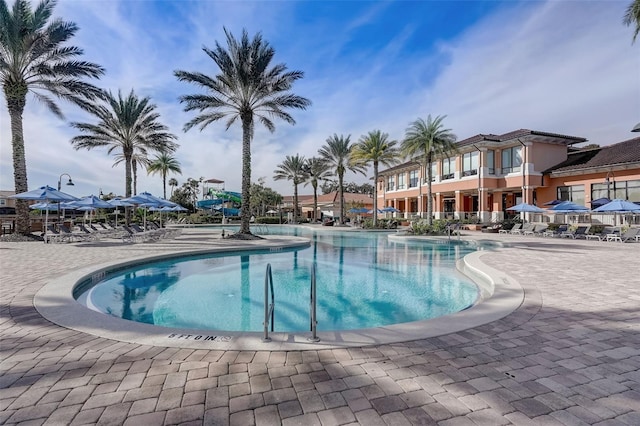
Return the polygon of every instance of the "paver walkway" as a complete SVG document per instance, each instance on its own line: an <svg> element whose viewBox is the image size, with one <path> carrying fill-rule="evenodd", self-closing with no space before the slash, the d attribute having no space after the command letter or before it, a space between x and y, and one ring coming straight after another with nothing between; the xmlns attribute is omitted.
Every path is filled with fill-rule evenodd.
<svg viewBox="0 0 640 426"><path fill-rule="evenodd" d="M504 319L455 334L398 344L348 349L279 352L257 351L215 351L145 346L101 338L57 326L42 318L32 305L34 295L49 279L78 267L147 254L227 243L209 238L204 230L187 230L174 242L130 245L99 243L48 245L40 243L0 243L0 424L33 424L66 425L95 424L160 425L164 424L263 425L335 425L355 423L366 425L500 425L504 424L533 425L640 425L640 245L491 235L495 239L515 243L514 247L485 253L481 259L490 266L505 271L524 286L526 297L522 306ZM488 238L485 234L470 233L462 238Z"/></svg>

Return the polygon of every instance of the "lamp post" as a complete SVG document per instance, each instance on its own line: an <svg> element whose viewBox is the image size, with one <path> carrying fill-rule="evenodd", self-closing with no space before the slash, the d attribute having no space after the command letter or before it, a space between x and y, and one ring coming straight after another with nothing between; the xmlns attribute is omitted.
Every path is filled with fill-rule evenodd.
<svg viewBox="0 0 640 426"><path fill-rule="evenodd" d="M62 178L63 176L67 176L69 181L65 184L68 186L74 186L74 184L71 177L68 173L64 173L59 176L59 179L57 185L57 190L59 191L61 190L62 182ZM58 202L58 223L60 224L62 216L60 206L60 202Z"/></svg>
<svg viewBox="0 0 640 426"><path fill-rule="evenodd" d="M612 171L608 171L605 178L605 182L607 186L607 197L610 201L611 200L610 193L610 187L612 179L615 178L615 177ZM615 190L615 183L614 185L614 192ZM610 178L611 176L611 180Z"/></svg>

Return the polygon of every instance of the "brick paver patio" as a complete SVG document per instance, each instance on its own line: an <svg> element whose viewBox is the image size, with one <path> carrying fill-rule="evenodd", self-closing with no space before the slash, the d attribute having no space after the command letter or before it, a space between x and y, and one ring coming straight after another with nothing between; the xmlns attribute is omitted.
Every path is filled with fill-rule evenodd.
<svg viewBox="0 0 640 426"><path fill-rule="evenodd" d="M508 273L525 288L525 301L515 312L498 321L450 335L390 345L345 349L298 351L219 351L148 346L111 340L60 327L41 317L33 306L34 294L49 280L76 268L143 255L226 244L226 240L208 238L207 231L190 229L174 241L144 244L98 243L55 244L29 243L0 243L1 296L0 317L0 424L80 425L85 424L167 425L171 424L246 425L458 425L582 425L640 425L640 243L628 244L490 235L494 239L513 243L513 247L487 252L481 258L485 264ZM464 239L487 238L485 234L468 232Z"/></svg>

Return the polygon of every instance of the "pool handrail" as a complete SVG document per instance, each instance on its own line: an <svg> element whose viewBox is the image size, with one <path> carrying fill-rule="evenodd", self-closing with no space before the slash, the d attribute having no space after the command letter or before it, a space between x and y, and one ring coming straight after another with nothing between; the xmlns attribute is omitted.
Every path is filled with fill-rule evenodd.
<svg viewBox="0 0 640 426"><path fill-rule="evenodd" d="M308 338L309 341L314 342L319 342L320 338L317 335L317 327L316 306L317 302L316 295L316 266L313 262L311 269L310 295L310 331L312 332L312 336Z"/></svg>
<svg viewBox="0 0 640 426"><path fill-rule="evenodd" d="M269 324L271 324L271 332L275 331L274 330L274 310L275 306L273 286L273 280L272 275L271 264L269 263L266 268L264 294L265 294L264 303L265 312L264 327L264 336L262 340L264 342L269 342L272 340L269 336ZM269 306L269 293L269 289L271 293L271 303Z"/></svg>

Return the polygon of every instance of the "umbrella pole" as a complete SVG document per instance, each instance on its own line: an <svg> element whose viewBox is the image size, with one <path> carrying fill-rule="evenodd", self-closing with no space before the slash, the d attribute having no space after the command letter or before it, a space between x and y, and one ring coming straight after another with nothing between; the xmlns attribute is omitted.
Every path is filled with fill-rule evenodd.
<svg viewBox="0 0 640 426"><path fill-rule="evenodd" d="M48 241L48 232L47 234L48 228L48 215L49 211L47 207L45 214L45 220L44 239L44 243L46 244Z"/></svg>

